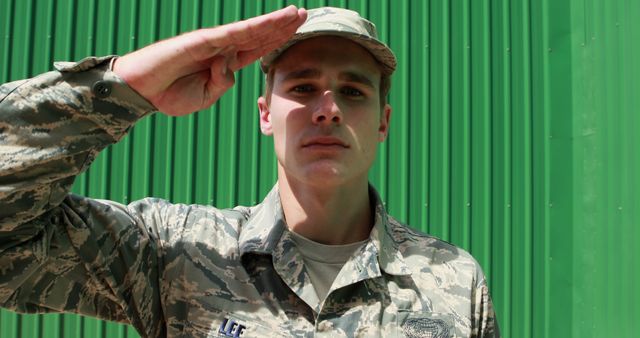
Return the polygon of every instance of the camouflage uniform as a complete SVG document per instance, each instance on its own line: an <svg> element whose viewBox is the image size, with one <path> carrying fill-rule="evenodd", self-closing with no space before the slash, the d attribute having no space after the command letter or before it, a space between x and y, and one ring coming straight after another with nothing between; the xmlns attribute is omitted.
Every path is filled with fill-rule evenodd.
<svg viewBox="0 0 640 338"><path fill-rule="evenodd" d="M406 227L387 214L374 188L370 189L376 212L370 239L343 267L325 301L320 304L286 226L276 187L258 206L222 210L209 206L173 204L152 197L126 205L68 194L75 176L85 170L99 151L121 139L136 121L154 109L107 68L107 58L88 58L76 64L56 64L58 70L27 80L0 86L0 199L0 305L19 312L72 312L132 324L143 337L208 337L225 336L258 337L299 336L308 337L397 336L420 337L499 337L486 282L479 265L468 253L445 242Z"/></svg>

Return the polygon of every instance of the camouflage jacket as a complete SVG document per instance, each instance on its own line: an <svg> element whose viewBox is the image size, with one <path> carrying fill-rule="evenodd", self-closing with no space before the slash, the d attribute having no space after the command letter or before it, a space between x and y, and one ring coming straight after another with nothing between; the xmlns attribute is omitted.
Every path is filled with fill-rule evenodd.
<svg viewBox="0 0 640 338"><path fill-rule="evenodd" d="M5 84L0 89L0 306L20 312L72 312L132 324L143 337L367 337L371 336L446 337L499 337L486 282L479 265L466 251L402 225L387 214L375 190L370 189L377 209L370 240L347 262L336 279L326 300L320 304L286 225L276 187L260 205L222 210L209 206L173 204L159 199L149 198L126 205L68 194L75 176L84 171L99 151L123 137L134 122L155 109L108 69L105 58L89 58L77 63L56 64L57 71L46 73L32 79Z"/></svg>

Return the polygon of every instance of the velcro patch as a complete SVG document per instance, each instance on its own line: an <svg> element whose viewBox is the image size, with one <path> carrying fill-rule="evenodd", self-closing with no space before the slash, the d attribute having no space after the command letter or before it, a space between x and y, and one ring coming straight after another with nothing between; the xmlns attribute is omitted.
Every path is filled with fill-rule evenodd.
<svg viewBox="0 0 640 338"><path fill-rule="evenodd" d="M410 338L418 337L435 338L449 338L453 336L453 329L448 317L431 316L427 317L424 317L412 317L407 319L402 326L403 333Z"/></svg>

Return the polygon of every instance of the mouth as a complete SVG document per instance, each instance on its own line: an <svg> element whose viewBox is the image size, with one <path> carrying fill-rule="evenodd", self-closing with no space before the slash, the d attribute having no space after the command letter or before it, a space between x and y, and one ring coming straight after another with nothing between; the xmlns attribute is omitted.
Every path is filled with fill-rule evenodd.
<svg viewBox="0 0 640 338"><path fill-rule="evenodd" d="M310 148L314 147L321 148L349 148L350 146L345 142L338 138L334 137L326 136L320 137L315 137L304 142L302 146L304 148Z"/></svg>

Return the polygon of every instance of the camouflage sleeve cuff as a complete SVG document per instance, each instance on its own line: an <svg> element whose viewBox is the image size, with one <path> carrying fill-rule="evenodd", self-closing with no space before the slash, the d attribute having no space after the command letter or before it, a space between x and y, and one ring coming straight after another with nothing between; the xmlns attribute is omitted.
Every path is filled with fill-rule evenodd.
<svg viewBox="0 0 640 338"><path fill-rule="evenodd" d="M114 61L119 57L115 55L99 57L88 57L76 62L55 62L54 67L61 73L78 73L93 70L99 71L97 73L91 72L88 74L95 80L91 87L93 94L99 99L112 100L120 103L130 109L131 112L141 117L153 111L158 111L155 107L126 83L125 81L112 71Z"/></svg>

